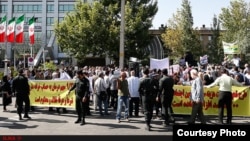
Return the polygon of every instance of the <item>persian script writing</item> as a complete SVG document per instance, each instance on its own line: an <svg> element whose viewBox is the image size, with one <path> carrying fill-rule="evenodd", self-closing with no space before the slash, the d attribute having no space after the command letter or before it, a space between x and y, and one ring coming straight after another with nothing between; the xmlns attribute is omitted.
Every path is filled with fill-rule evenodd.
<svg viewBox="0 0 250 141"><path fill-rule="evenodd" d="M31 83L30 85L30 89L32 90L35 89L37 91L41 91L48 90L53 92L54 91L58 91L56 92L60 91L64 91L67 90L71 88L73 84L72 82L68 82L65 84L63 84L59 83L59 84L55 82L51 84L50 82L49 84L45 82L41 83L33 83L35 84Z"/></svg>
<svg viewBox="0 0 250 141"><path fill-rule="evenodd" d="M72 105L74 101L73 97L68 98L70 97L61 98L60 96L45 97L47 96L40 97L39 95L39 97L35 97L35 103L43 104L47 104L45 105L49 104L50 105L56 103L62 105L66 105L64 106L68 105L70 106Z"/></svg>

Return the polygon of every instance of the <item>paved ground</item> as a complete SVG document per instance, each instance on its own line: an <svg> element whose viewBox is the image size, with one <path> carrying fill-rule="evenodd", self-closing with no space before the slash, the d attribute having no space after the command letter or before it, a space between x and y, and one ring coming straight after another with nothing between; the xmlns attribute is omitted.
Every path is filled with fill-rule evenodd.
<svg viewBox="0 0 250 141"><path fill-rule="evenodd" d="M152 122L153 130L149 132L144 130L145 127L144 118L142 114L137 118L132 117L130 123L122 120L121 123L117 123L115 119L115 114L116 112L110 109L110 115L101 117L98 113L92 110L91 113L93 115L86 117L86 125L82 126L74 123L77 117L75 113L74 109L68 109L68 113L63 113L59 115L55 112L48 112L48 108L44 107L36 107L36 111L29 113L33 120L27 120L19 121L16 113L16 109L13 104L8 106L9 112L0 111L0 135L172 135L172 125L166 127L162 127L162 120L158 119L154 119ZM233 124L250 124L250 117L233 117ZM188 120L189 116L180 115L176 115L176 124L184 124ZM215 124L215 121L217 121L217 117L213 116L207 116L208 120L208 124ZM0 102L1 107L3 102Z"/></svg>

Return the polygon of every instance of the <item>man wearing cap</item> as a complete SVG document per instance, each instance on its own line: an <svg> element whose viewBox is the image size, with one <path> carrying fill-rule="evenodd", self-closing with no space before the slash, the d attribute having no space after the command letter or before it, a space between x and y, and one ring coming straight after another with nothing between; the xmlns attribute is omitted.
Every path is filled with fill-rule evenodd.
<svg viewBox="0 0 250 141"><path fill-rule="evenodd" d="M12 92L15 93L16 97L17 108L17 112L19 116L19 120L22 120L22 116L21 114L23 110L23 102L25 103L25 107L24 112L25 113L23 118L26 118L31 119L31 118L28 114L28 113L30 109L30 101L29 97L30 91L30 87L28 82L28 78L23 74L23 69L21 69L20 68L19 73L13 80L12 85Z"/></svg>

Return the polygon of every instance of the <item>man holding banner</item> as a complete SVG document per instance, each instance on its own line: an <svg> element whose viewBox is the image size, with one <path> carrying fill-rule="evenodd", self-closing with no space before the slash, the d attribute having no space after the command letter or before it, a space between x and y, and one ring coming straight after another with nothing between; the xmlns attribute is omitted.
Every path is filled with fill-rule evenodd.
<svg viewBox="0 0 250 141"><path fill-rule="evenodd" d="M224 105L226 105L227 113L227 124L231 124L232 118L232 87L233 85L238 86L243 86L241 83L237 82L238 81L234 79L228 75L228 71L225 69L224 68L221 72L222 75L216 79L213 83L207 86L204 87L209 88L210 88L218 85L219 87L218 105L219 111L219 119L218 123L221 124L223 124L223 117L224 109Z"/></svg>

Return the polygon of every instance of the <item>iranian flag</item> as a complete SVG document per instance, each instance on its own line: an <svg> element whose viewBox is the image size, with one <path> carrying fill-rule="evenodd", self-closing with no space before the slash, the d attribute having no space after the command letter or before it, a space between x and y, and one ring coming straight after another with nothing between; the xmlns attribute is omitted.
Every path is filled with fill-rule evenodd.
<svg viewBox="0 0 250 141"><path fill-rule="evenodd" d="M16 43L23 43L24 39L24 31L23 33L24 25L24 15L23 15L19 17L16 22Z"/></svg>
<svg viewBox="0 0 250 141"><path fill-rule="evenodd" d="M34 25L35 19L33 16L29 21L29 34L30 44L34 44L35 40L33 39L35 39L34 34Z"/></svg>
<svg viewBox="0 0 250 141"><path fill-rule="evenodd" d="M10 21L9 19L7 30L7 41L10 42L14 42L14 38L15 34L14 36L15 26L15 17L13 17Z"/></svg>
<svg viewBox="0 0 250 141"><path fill-rule="evenodd" d="M7 19L5 15L0 22L0 42L5 42L5 38L6 26L6 19Z"/></svg>

